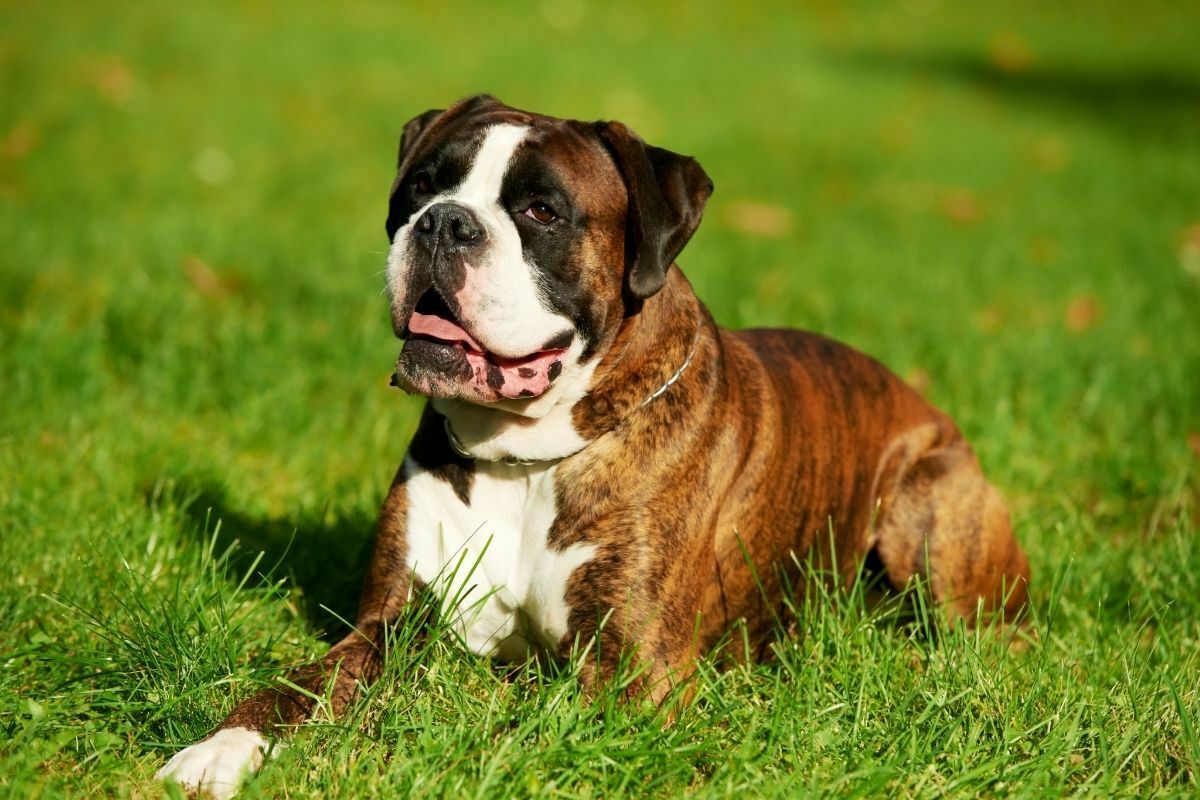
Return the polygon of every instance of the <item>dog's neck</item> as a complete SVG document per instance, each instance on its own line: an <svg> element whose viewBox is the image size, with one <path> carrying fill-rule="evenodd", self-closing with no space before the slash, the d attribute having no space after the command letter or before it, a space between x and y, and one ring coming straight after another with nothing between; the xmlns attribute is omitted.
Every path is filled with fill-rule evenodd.
<svg viewBox="0 0 1200 800"><path fill-rule="evenodd" d="M625 318L601 353L585 364L565 372L552 403L544 403L537 416L503 407L481 406L459 401L432 400L434 409L446 419L447 436L452 448L462 457L515 464L556 461L575 454L665 394L693 366L707 315L687 280L673 267L664 289L644 302L637 312Z"/></svg>
<svg viewBox="0 0 1200 800"><path fill-rule="evenodd" d="M585 438L593 440L621 426L644 408L660 400L678 380L695 368L695 362L700 356L702 340L712 321L687 280L676 266L671 268L664 289L646 301L638 312L625 320L597 368L590 390L576 405L573 411L577 427Z"/></svg>

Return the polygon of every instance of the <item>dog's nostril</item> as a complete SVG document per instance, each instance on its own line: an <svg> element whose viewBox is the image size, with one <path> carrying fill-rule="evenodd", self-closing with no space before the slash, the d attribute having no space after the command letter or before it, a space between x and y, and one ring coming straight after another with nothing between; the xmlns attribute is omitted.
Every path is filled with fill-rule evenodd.
<svg viewBox="0 0 1200 800"><path fill-rule="evenodd" d="M428 211L419 218L417 223L417 227L420 232L427 233L431 232L433 229L433 225L432 214Z"/></svg>
<svg viewBox="0 0 1200 800"><path fill-rule="evenodd" d="M472 224L469 220L463 217L460 217L453 220L451 224L451 230L456 239L463 241L472 241L479 237L480 232L478 228Z"/></svg>

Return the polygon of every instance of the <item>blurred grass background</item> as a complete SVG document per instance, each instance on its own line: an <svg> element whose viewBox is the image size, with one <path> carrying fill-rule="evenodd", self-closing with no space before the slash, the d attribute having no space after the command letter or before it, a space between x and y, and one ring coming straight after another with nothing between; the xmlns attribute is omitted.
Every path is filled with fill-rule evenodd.
<svg viewBox="0 0 1200 800"><path fill-rule="evenodd" d="M1200 439L1200 8L1195 2L978 2L600 3L403 3L5 4L0 32L0 591L0 726L24 744L0 750L0 787L48 793L143 792L163 745L205 732L239 678L320 651L321 641L352 615L363 551L378 503L415 424L420 403L386 389L395 351L382 292L385 205L400 127L411 116L481 90L546 114L624 120L651 142L698 157L718 186L703 226L679 262L724 325L796 325L825 332L881 358L958 419L1011 504L1035 571L1035 598L1048 604L1055 574L1076 628L1056 656L1091 663L1098 639L1148 651L1147 670L1178 672L1176 712L1163 685L1133 682L1165 716L1126 721L1141 758L1094 767L1095 745L1058 775L1066 787L1104 778L1164 790L1194 781L1200 749L1171 751L1198 705L1199 561L1193 549ZM133 702L130 673L111 681L109 706L79 653L105 653L102 632L121 629L123 580L142 574L146 593L199 590L188 575L218 519L223 537L279 563L292 592L251 597L245 628L222 628L227 652L191 679L190 723L164 722L166 690ZM1099 698L1122 683L1116 663L1079 680ZM234 581L213 581L214 603L243 603ZM99 615L92 627L61 602ZM136 680L167 680L143 663Z"/></svg>

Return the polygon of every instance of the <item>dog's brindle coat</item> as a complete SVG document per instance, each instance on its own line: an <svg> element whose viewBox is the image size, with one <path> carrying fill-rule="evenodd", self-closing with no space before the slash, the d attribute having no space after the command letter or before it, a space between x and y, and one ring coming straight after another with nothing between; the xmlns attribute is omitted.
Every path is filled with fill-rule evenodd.
<svg viewBox="0 0 1200 800"><path fill-rule="evenodd" d="M602 630L608 645L582 667L585 685L605 680L624 651L647 667L638 689L656 701L739 621L756 647L767 641L786 589L803 585L797 564L809 556L852 579L868 554L881 563L891 586L900 588L919 575L951 615L972 622L977 615L1013 617L1025 603L1028 568L1001 500L953 422L876 361L816 334L786 330L727 331L717 326L673 261L696 229L713 185L695 160L646 145L620 123L581 123L525 113L483 96L415 118L405 128L387 223L393 322L398 334L411 337L397 364L397 384L432 398L384 504L354 632L290 681L318 696L328 691L335 715L381 673L384 636L416 588L431 586L451 597L462 586L480 587L464 603L445 605L471 649L512 659L536 647L563 656ZM262 692L239 704L212 737L177 755L163 772L219 795L231 793L241 772L261 763L264 734L307 720L315 704L302 692L281 688ZM474 374L460 346L413 336L407 325L432 290L490 359ZM545 356L521 374L495 366L523 355L509 342ZM433 211L443 200L457 234L444 234ZM479 253L478 240L510 253L502 258Z"/></svg>

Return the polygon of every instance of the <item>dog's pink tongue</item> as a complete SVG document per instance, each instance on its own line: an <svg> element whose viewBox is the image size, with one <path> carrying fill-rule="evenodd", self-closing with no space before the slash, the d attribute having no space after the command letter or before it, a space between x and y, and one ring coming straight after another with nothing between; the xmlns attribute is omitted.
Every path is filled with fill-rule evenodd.
<svg viewBox="0 0 1200 800"><path fill-rule="evenodd" d="M482 352L483 348L461 327L454 322L439 316L413 312L408 325L410 333L427 336L449 342L463 342L473 349Z"/></svg>
<svg viewBox="0 0 1200 800"><path fill-rule="evenodd" d="M515 399L535 397L544 393L562 369L561 360L564 349L541 351L527 356L511 359L489 354L461 326L449 319L435 315L413 312L408 325L410 334L428 337L449 343L462 343L472 370L471 381L483 395L494 392L504 398Z"/></svg>

